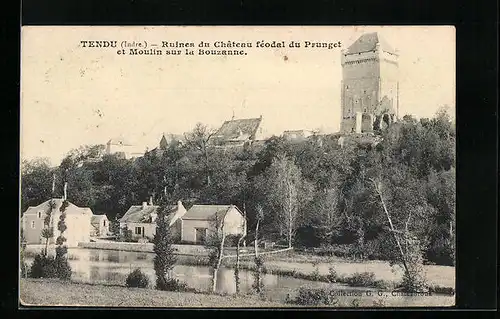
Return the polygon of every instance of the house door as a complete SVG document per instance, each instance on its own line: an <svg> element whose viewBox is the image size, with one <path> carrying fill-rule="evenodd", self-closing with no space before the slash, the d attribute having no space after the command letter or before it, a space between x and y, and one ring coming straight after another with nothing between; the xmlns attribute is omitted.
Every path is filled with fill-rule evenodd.
<svg viewBox="0 0 500 319"><path fill-rule="evenodd" d="M206 237L206 228L195 228L195 240L197 244L201 244L205 243Z"/></svg>

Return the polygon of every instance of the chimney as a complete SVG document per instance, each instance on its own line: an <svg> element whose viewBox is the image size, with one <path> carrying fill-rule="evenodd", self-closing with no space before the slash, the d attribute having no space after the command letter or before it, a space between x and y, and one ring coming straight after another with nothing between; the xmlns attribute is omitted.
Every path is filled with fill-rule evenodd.
<svg viewBox="0 0 500 319"><path fill-rule="evenodd" d="M181 200L178 200L177 204L178 208L182 207L182 203Z"/></svg>
<svg viewBox="0 0 500 319"><path fill-rule="evenodd" d="M152 206L153 204L153 196L150 196L149 201L149 205Z"/></svg>
<svg viewBox="0 0 500 319"><path fill-rule="evenodd" d="M142 209L145 209L147 206L147 202L142 202Z"/></svg>
<svg viewBox="0 0 500 319"><path fill-rule="evenodd" d="M64 184L64 191L63 200L67 200L67 187L68 183L66 181Z"/></svg>

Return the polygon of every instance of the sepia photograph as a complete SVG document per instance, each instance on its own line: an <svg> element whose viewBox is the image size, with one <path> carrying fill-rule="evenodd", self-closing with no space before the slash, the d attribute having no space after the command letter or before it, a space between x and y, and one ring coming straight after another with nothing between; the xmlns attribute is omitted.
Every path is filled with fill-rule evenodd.
<svg viewBox="0 0 500 319"><path fill-rule="evenodd" d="M362 308L455 307L456 201L455 27L445 26L25 26L21 27L19 261L19 301L22 307L272 308Z"/></svg>

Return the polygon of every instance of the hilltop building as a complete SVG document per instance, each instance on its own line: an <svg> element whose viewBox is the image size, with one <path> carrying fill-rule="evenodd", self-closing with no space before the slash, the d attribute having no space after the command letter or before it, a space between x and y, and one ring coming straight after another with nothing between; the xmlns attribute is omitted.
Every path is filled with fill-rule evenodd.
<svg viewBox="0 0 500 319"><path fill-rule="evenodd" d="M262 124L263 120L261 115L259 118L241 119L234 119L224 122L210 140L211 144L218 147L234 147L250 145L256 141L264 140L264 133Z"/></svg>
<svg viewBox="0 0 500 319"><path fill-rule="evenodd" d="M109 155L116 154L121 157L128 159L133 158L144 156L144 152L140 151L137 147L125 139L121 137L118 138L113 138L109 140L106 144L106 154Z"/></svg>
<svg viewBox="0 0 500 319"><path fill-rule="evenodd" d="M164 151L168 149L168 147L174 144L180 145L184 145L186 141L185 136L181 134L163 133L159 143L158 142L158 146L147 152L148 153L156 155L157 157L161 157L163 155Z"/></svg>
<svg viewBox="0 0 500 319"><path fill-rule="evenodd" d="M361 36L346 50L342 50L341 61L342 68L341 99L341 133L368 133L378 128L383 129L389 125L397 119L399 106L398 53L377 33L369 33Z"/></svg>
<svg viewBox="0 0 500 319"><path fill-rule="evenodd" d="M315 132L311 130L307 130L301 129L303 130L288 130L284 131L282 135L286 140L293 141L303 141L308 138L316 134L315 133Z"/></svg>

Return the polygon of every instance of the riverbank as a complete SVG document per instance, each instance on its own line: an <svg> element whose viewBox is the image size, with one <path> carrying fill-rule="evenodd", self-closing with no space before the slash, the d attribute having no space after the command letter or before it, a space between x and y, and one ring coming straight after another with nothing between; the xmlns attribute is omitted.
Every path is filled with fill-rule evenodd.
<svg viewBox="0 0 500 319"><path fill-rule="evenodd" d="M302 279L323 282L331 282L331 276L330 268L333 267L337 276L336 282L348 284L351 282L350 278L361 273L373 273L375 279L368 285L380 289L390 289L396 286L402 280L403 272L402 268L397 266L391 267L388 262L375 260L361 261L355 261L333 256L318 256L313 254L294 251L289 251L272 254L262 254L265 264L265 268L268 273ZM428 284L433 292L450 294L454 293L455 283L455 268L450 266L424 265ZM192 266L208 266L208 260L205 247L194 245L175 245L178 252L178 264ZM133 252L141 254L152 254L152 244L126 243L92 243L91 248L70 248L69 255L70 259L74 258L71 252L72 249L88 249L100 251ZM255 270L253 255L247 256L253 252L253 247L246 247L241 259L240 269ZM34 257L30 255L39 252L42 248L35 245L29 245L25 253L25 257ZM236 258L223 258L224 267L235 268ZM226 248L225 255L235 256L235 248ZM270 250L259 250L264 253ZM147 258L145 255L141 259Z"/></svg>
<svg viewBox="0 0 500 319"><path fill-rule="evenodd" d="M20 279L20 297L22 305L27 306L82 306L105 307L151 307L174 308L188 307L219 308L240 308L244 307L255 308L264 308L291 307L284 303L266 301L252 295L245 295L240 297L202 293L160 291L151 289L131 288L115 285L91 284L78 283L47 279Z"/></svg>
<svg viewBox="0 0 500 319"><path fill-rule="evenodd" d="M335 271L336 275L334 282L348 284L352 282L351 278L362 273L373 273L375 279L367 287L390 290L397 286L401 282L403 275L403 269L397 266L391 267L388 262L380 261L368 261L356 262L343 259L336 257L321 257L317 259L311 256L311 261L306 262L304 257L308 257L299 253L292 252L281 255L261 255L264 259L264 266L267 273L314 281L327 282L332 282L332 274L331 272L332 266ZM454 294L455 290L455 268L447 266L425 265L424 268L426 275L428 285L432 292L450 294ZM208 258L201 256L194 257L190 256L178 256L178 264L188 265L203 266L208 265ZM240 262L240 269L255 270L255 265L252 258L242 258ZM228 258L223 260L223 266L231 268L235 268L236 264L235 258Z"/></svg>

